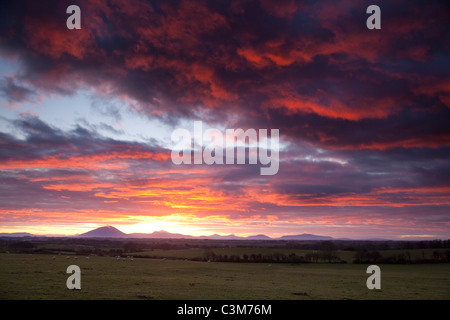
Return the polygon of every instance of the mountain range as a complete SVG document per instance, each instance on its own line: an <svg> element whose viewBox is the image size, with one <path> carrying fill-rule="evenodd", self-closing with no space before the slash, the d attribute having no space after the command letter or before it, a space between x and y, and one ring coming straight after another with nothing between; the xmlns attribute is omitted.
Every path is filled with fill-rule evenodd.
<svg viewBox="0 0 450 320"><path fill-rule="evenodd" d="M168 232L163 230L150 233L133 233L127 234L112 226L104 226L92 230L82 234L74 235L37 235L26 232L6 233L0 233L0 237L13 237L17 238L26 237L66 237L89 238L113 238L136 239L140 238L149 239L205 239L228 240L308 240L306 241L315 240L323 241L326 240L354 240L347 238L335 238L328 236L323 236L311 234L286 235L276 238L272 238L268 236L261 234L244 237L237 236L233 234L227 235L220 235L216 234L205 236L194 236ZM374 238L359 239L359 240L370 241L390 241L394 239ZM421 241L425 240L423 237L411 237L409 238L400 240L415 241ZM426 240L434 240L438 238L431 238Z"/></svg>
<svg viewBox="0 0 450 320"><path fill-rule="evenodd" d="M163 230L150 233L133 233L127 234L112 226L104 226L92 230L82 234L70 236L63 236L66 237L89 238L119 238L136 239L140 238L155 239L205 239L228 240L333 240L333 238L328 236L322 236L310 234L287 235L277 238L272 238L262 234L245 237L236 236L232 234L228 235L220 235L216 234L205 236L194 236L168 232ZM0 237L40 237L42 236L24 232L20 232L16 233L0 233Z"/></svg>
<svg viewBox="0 0 450 320"><path fill-rule="evenodd" d="M18 232L16 233L0 233L0 237L32 237L36 235L30 234L32 233L22 232Z"/></svg>
<svg viewBox="0 0 450 320"><path fill-rule="evenodd" d="M277 238L272 238L262 234L246 237L242 237L231 234L232 235L221 235L215 234L207 236L197 236L185 235L177 233L170 233L166 231L156 231L152 233L134 233L126 234L112 226L104 226L79 235L76 237L103 238L143 238L176 239L207 239L230 240L331 240L334 238L327 236L321 236L310 234L288 235Z"/></svg>

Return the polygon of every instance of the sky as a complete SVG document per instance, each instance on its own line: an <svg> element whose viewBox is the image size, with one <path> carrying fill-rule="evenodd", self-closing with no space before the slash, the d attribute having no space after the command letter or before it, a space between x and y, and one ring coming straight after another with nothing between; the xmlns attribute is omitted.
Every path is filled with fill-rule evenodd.
<svg viewBox="0 0 450 320"><path fill-rule="evenodd" d="M269 0L205 1L84 0L68 1L3 1L0 7L0 232L30 232L36 234L77 234L105 225L113 225L127 233L163 230L191 235L232 234L243 236L263 234L273 237L309 233L339 238L450 239L450 5L443 1L281 1ZM195 121L224 133L229 129L279 130L279 168L275 175L260 175L261 163L251 164L247 155L245 164L175 164L170 156L174 147L173 132L180 128L193 133ZM374 3L381 8L381 29L368 30L366 8ZM81 9L81 29L67 29L67 6L75 4ZM202 151L197 139L191 148Z"/></svg>

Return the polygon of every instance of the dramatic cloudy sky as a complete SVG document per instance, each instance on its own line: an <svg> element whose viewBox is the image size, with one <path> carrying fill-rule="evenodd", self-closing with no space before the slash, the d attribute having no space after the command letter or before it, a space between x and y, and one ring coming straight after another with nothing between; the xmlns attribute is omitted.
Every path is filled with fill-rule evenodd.
<svg viewBox="0 0 450 320"><path fill-rule="evenodd" d="M0 232L28 231L38 234L74 234L107 224L113 225L126 232L149 232L160 230L196 235L223 234L279 236L285 234L310 233L358 239L368 237L395 238L450 238L450 5L443 1L279 1L272 0L202 1L125 1L21 1L2 1L0 14ZM194 120L203 121L203 125L223 131L227 128L280 129L280 167L276 176L259 175L261 165L174 165L171 159L171 134L177 127L192 130ZM66 9L71 3L81 7L81 30L68 30ZM366 8L375 3L381 8L381 30L368 30Z"/></svg>

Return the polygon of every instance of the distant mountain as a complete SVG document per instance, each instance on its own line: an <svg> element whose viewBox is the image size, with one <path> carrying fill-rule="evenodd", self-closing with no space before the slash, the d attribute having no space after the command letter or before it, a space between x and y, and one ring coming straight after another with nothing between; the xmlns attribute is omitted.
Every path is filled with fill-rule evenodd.
<svg viewBox="0 0 450 320"><path fill-rule="evenodd" d="M129 236L116 228L111 226L103 226L105 227L100 227L82 234L78 235L78 237L82 237L101 238L126 238Z"/></svg>
<svg viewBox="0 0 450 320"><path fill-rule="evenodd" d="M278 238L278 240L333 240L333 238L328 236L321 236L310 234L301 234L299 235L288 235Z"/></svg>
<svg viewBox="0 0 450 320"><path fill-rule="evenodd" d="M30 234L32 233L22 232L19 232L15 233L0 233L0 237L33 237L36 235Z"/></svg>
<svg viewBox="0 0 450 320"><path fill-rule="evenodd" d="M272 238L262 234L246 237L237 236L233 234L227 235L222 235L216 234L205 236L193 236L167 232L162 230L151 233L135 233L127 234L122 232L116 228L111 226L104 226L79 235L77 236L80 237L115 238L132 238L173 239L204 239L227 240L333 240L333 238L328 236L321 236L310 234L288 235L277 238Z"/></svg>
<svg viewBox="0 0 450 320"><path fill-rule="evenodd" d="M228 235L224 235L212 234L214 235L204 236L200 236L197 238L203 239L207 239L224 240L233 240L244 239L246 238L240 237L239 237L233 234Z"/></svg>
<svg viewBox="0 0 450 320"><path fill-rule="evenodd" d="M136 239L140 238L155 239L203 239L226 240L283 240L287 241L294 240L317 240L321 241L328 240L343 240L341 239L337 239L327 236L322 236L310 234L287 235L277 238L272 238L263 234L261 234L245 237L237 236L233 234L227 235L222 235L216 234L205 236L193 236L176 233L172 233L162 230L151 233L133 233L127 234L112 226L103 226L79 235L75 235L71 237L100 238L125 238ZM0 237L41 237L39 236L24 232L20 232L16 233L0 233Z"/></svg>
<svg viewBox="0 0 450 320"><path fill-rule="evenodd" d="M180 234L176 233L170 233L166 231L160 230L162 231L156 231L152 233L132 233L127 235L127 237L132 238L147 238L172 239L195 238L193 236Z"/></svg>
<svg viewBox="0 0 450 320"><path fill-rule="evenodd" d="M249 236L244 239L253 240L273 240L272 238L262 234L258 234L260 235Z"/></svg>
<svg viewBox="0 0 450 320"><path fill-rule="evenodd" d="M341 241L345 240L350 241L396 241L391 239L375 238L359 239L359 240L344 238L335 238L328 236L322 236L311 234L286 235L276 238L272 238L263 234L261 234L244 237L237 236L233 234L227 235L222 235L216 234L205 236L193 236L176 233L172 233L162 230L149 233L133 233L127 234L112 226L103 226L79 235L74 235L70 236L64 235L37 235L26 232L6 233L0 233L0 237L22 238L27 237L74 237L97 238L104 238L151 239L202 239L225 240L262 240L307 241ZM409 237L411 238L396 240L399 241L418 241L438 239L432 237L425 239L421 237Z"/></svg>

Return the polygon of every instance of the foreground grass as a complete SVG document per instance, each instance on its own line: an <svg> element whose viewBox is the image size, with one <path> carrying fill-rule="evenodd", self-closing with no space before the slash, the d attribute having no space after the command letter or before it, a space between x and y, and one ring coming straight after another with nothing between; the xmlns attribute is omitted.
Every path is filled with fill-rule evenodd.
<svg viewBox="0 0 450 320"><path fill-rule="evenodd" d="M174 260L137 259L133 261L104 257L92 256L89 260L81 256L76 259L60 255L53 260L52 255L0 254L0 299L193 299L210 299L214 300L237 299L261 299L265 300L296 299L450 299L450 264L420 265L381 265L381 290L367 290L366 285L366 265L302 264L292 265L288 264L244 263L214 263ZM81 291L71 291L66 288L67 277L66 268L72 264L77 264L81 269Z"/></svg>

